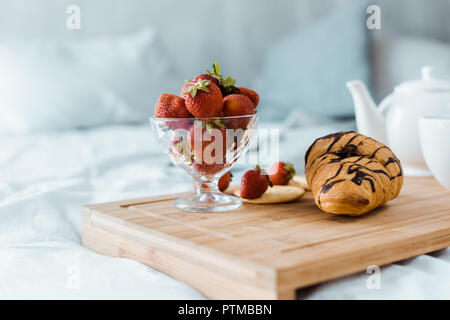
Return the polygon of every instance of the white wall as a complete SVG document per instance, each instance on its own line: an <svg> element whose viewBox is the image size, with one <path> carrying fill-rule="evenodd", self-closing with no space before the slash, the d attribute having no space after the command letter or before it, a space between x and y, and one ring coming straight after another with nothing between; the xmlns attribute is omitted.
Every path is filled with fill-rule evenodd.
<svg viewBox="0 0 450 320"><path fill-rule="evenodd" d="M311 21L318 19L328 11L359 0L212 0L149 0L42 0L36 1L16 0L0 0L0 39L39 37L46 39L68 40L80 37L124 34L137 30L145 25L152 25L158 30L161 38L178 69L184 78L189 78L195 73L205 68L214 60L220 61L224 71L233 75L243 83L248 85L256 79L267 49L281 37L296 28L303 27ZM411 35L427 36L450 41L450 0L380 0L372 2L380 4L382 10L383 32L399 32ZM82 12L82 28L78 31L69 31L66 27L66 7L70 4L79 4Z"/></svg>

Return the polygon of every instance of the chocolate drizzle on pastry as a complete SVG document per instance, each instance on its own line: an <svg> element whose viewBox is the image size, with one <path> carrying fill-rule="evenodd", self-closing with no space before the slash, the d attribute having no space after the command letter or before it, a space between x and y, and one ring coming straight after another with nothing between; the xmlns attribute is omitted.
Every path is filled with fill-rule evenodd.
<svg viewBox="0 0 450 320"><path fill-rule="evenodd" d="M327 198L326 208L331 206L342 207L347 202L360 207L350 209L358 211L370 210L370 206L376 206L397 196L403 181L403 173L400 162L388 147L370 138L352 131L335 133L316 139L308 149L305 155L305 171L308 182L312 187L318 205L322 208L323 197ZM341 187L341 183L348 181L366 190L359 193L358 189L353 189L347 184ZM333 188L339 188L330 195L327 193ZM352 196L345 190L351 190L356 193ZM341 194L349 198L339 200ZM328 169L337 171L331 175ZM317 175L320 180L313 182ZM368 195L367 191L373 195Z"/></svg>
<svg viewBox="0 0 450 320"><path fill-rule="evenodd" d="M349 131L345 132L340 132L332 134L327 135L319 138L315 140L311 146L308 149L305 154L305 166L306 164L310 153L312 149L317 142L323 140L321 141L326 140L332 138L334 139L332 143L328 146L327 152L324 153L324 154L330 151L332 147L332 146L339 141L341 137L348 133L356 133L353 131Z"/></svg>
<svg viewBox="0 0 450 320"><path fill-rule="evenodd" d="M338 169L336 173L332 177L327 179L322 187L321 193L325 193L336 183L329 183L329 181L337 177L337 176L340 172L343 167L343 164L341 164Z"/></svg>
<svg viewBox="0 0 450 320"><path fill-rule="evenodd" d="M321 192L323 193L327 193L334 185L340 182L347 181L344 179L338 179L340 180L335 180L329 183L324 185L322 188Z"/></svg>
<svg viewBox="0 0 450 320"><path fill-rule="evenodd" d="M398 163L398 160L392 157L389 157L387 161L386 161L384 165L385 167L389 165L391 163Z"/></svg>
<svg viewBox="0 0 450 320"><path fill-rule="evenodd" d="M328 146L327 153L330 151L334 144L336 144L344 135L344 133L343 132L339 132L341 133L334 134L329 137L333 137L334 139L330 145Z"/></svg>
<svg viewBox="0 0 450 320"><path fill-rule="evenodd" d="M389 157L387 161L384 164L384 165L386 168L389 164L394 163L398 166L399 170L399 172L396 176L391 178L392 179L396 177L401 177L403 175L403 171L399 160L398 159L393 157Z"/></svg>
<svg viewBox="0 0 450 320"><path fill-rule="evenodd" d="M310 147L305 155L305 165L306 163L312 148L317 141L333 138L333 140L328 146L326 152L320 155L320 156L313 160L313 163L327 154L331 154L337 156L336 158L330 160L328 163L338 163L347 158L357 156L359 155L357 148L362 145L370 137L366 137L360 141L357 145L351 144L354 139L360 135L353 131L348 131L346 132L340 132L328 135L315 140L313 144ZM361 171L362 168L371 172L384 174L391 180L396 178L402 176L402 170L398 159L390 156L384 165L385 167L391 163L396 163L399 168L399 173L396 175L391 177L385 170L372 170L366 167L368 164L378 162L374 160L371 160L364 165L360 164L355 168L350 166L346 172L350 174L355 173L355 176L350 180L359 186L364 180L369 181L373 192L375 192L375 188L373 178L370 174ZM333 146L345 135L350 133L355 133L340 150L330 152ZM383 145L374 150L369 156L360 155L356 160L352 161L352 163L356 163L366 158L370 159L374 159L379 150L384 149L389 149L388 147ZM328 187L326 188L327 192L334 184L330 186L329 180L335 178L343 167L341 166L335 176L329 179L323 184L322 188Z"/></svg>
<svg viewBox="0 0 450 320"><path fill-rule="evenodd" d="M333 140L325 152L320 155L320 156L313 160L313 163L318 159L327 154L331 153L339 157L339 158L332 161L337 162L343 159L356 155L358 155L356 151L357 146L350 144L354 137L340 150L338 151L331 152L332 147L345 135L351 133L356 133L353 131L348 131L346 132L340 132L332 134L316 139L312 145L308 149L305 155L305 166L306 164L310 153L314 145L319 141L328 139L333 138Z"/></svg>
<svg viewBox="0 0 450 320"><path fill-rule="evenodd" d="M361 170L362 166L354 164L347 169L347 174L351 174L355 173L355 175L351 180L351 181L359 186L360 186L363 180L365 180L369 182L371 186L372 192L376 191L374 183L374 177L368 173L365 172ZM362 167L366 170L368 168Z"/></svg>
<svg viewBox="0 0 450 320"><path fill-rule="evenodd" d="M378 151L381 149L387 148L387 146L383 146L378 148L369 156L369 159L373 159Z"/></svg>

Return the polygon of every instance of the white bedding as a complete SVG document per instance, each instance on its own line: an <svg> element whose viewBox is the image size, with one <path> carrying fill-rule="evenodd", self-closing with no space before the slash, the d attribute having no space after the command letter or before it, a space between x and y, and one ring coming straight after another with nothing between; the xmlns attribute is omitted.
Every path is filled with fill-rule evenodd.
<svg viewBox="0 0 450 320"><path fill-rule="evenodd" d="M195 299L204 298L197 291L150 268L135 261L102 256L82 247L80 239L80 207L85 204L160 194L170 192L185 191L192 187L192 182L180 171L169 164L168 158L157 143L148 125L136 126L121 126L117 125L92 129L42 133L23 136L0 136L0 299L25 298L69 298L78 299L101 298L150 299ZM382 268L381 277L381 290L369 290L365 284L370 275L363 273L302 290L299 297L312 299L335 298L359 299L364 298L450 298L450 253L447 249L436 253L422 256ZM304 151L315 136L343 128L339 126L291 130L280 147L285 158L301 166ZM297 148L291 148L294 141Z"/></svg>

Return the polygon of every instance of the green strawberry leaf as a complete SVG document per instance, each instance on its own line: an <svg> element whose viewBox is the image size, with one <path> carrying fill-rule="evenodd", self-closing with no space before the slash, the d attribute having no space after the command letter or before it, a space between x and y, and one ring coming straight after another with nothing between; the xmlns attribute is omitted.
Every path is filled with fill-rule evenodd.
<svg viewBox="0 0 450 320"><path fill-rule="evenodd" d="M241 93L241 90L238 88L234 86L231 86L227 87L223 87L224 93L226 95L233 94L237 94Z"/></svg>
<svg viewBox="0 0 450 320"><path fill-rule="evenodd" d="M205 124L207 125L205 126L207 131L211 134L213 127L214 129L213 123L209 122Z"/></svg>
<svg viewBox="0 0 450 320"><path fill-rule="evenodd" d="M207 74L208 74L216 78L219 82L219 84L225 91L228 95L230 93L228 88L233 87L236 83L235 79L234 79L229 76L228 75L225 79L224 76L220 74L220 70L218 62L214 62L212 66L212 71L208 70L206 70ZM233 93L234 93L236 89L240 91L238 88L232 89Z"/></svg>
<svg viewBox="0 0 450 320"><path fill-rule="evenodd" d="M291 163L285 163L284 168L288 173L287 178L290 179L294 176L295 176L296 172L293 164Z"/></svg>
<svg viewBox="0 0 450 320"><path fill-rule="evenodd" d="M182 150L184 147L184 142L178 142L177 144L176 142L175 148L178 150Z"/></svg>
<svg viewBox="0 0 450 320"><path fill-rule="evenodd" d="M222 128L225 127L225 126L220 119L215 119L214 121L213 119L213 123L217 125L217 126Z"/></svg>
<svg viewBox="0 0 450 320"><path fill-rule="evenodd" d="M226 87L234 86L235 82L236 82L235 79L234 79L229 76L227 77L223 80L223 85Z"/></svg>
<svg viewBox="0 0 450 320"><path fill-rule="evenodd" d="M218 62L216 61L213 65L214 72L219 75L220 75L220 70Z"/></svg>
<svg viewBox="0 0 450 320"><path fill-rule="evenodd" d="M273 187L273 183L272 183L268 174L264 169L263 171L259 165L256 165L255 168L255 170L259 171L261 175L265 175L266 176L270 187Z"/></svg>
<svg viewBox="0 0 450 320"><path fill-rule="evenodd" d="M192 86L187 88L186 87L185 93L187 93L191 95L191 97L195 97L196 93L197 93L197 89Z"/></svg>
<svg viewBox="0 0 450 320"><path fill-rule="evenodd" d="M210 93L208 86L210 83L210 81L208 80L201 80L197 81L192 85L187 88L186 88L185 92L189 93L193 99L196 95L198 90L201 90L205 92Z"/></svg>
<svg viewBox="0 0 450 320"><path fill-rule="evenodd" d="M267 177L269 184L270 187L273 187L273 184L270 179L269 175L267 175Z"/></svg>
<svg viewBox="0 0 450 320"><path fill-rule="evenodd" d="M204 128L204 124L205 125L203 121L199 120L196 120L195 122L195 126L200 129Z"/></svg>
<svg viewBox="0 0 450 320"><path fill-rule="evenodd" d="M187 162L187 163L190 167L191 165L192 167L193 161L194 154L192 150L190 156L186 154L185 153L185 158Z"/></svg>

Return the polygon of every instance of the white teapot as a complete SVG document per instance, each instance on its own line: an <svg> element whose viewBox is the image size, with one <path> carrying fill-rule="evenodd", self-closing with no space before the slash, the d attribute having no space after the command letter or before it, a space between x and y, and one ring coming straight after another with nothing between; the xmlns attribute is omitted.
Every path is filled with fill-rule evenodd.
<svg viewBox="0 0 450 320"><path fill-rule="evenodd" d="M360 80L350 81L346 84L352 95L354 103L356 120L358 131L379 141L388 144L401 161L406 176L427 176L431 175L425 163L420 144L419 136L418 121L420 117L441 114L450 114L450 81L439 79L435 76L435 69L425 65L422 69L422 79L405 82L395 87L393 92L385 98L377 108L366 87Z"/></svg>

